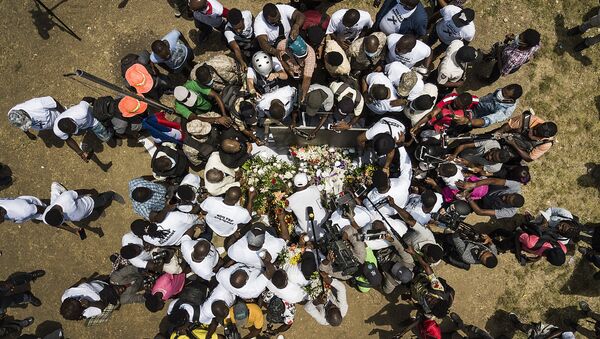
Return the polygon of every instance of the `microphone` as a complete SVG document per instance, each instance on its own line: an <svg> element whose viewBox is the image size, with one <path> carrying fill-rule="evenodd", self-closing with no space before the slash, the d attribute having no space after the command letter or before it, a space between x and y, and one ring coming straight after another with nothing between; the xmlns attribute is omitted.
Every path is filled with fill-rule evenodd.
<svg viewBox="0 0 600 339"><path fill-rule="evenodd" d="M309 207L308 205L307 210L308 217L310 221L314 221L314 217L315 217L313 208L310 205Z"/></svg>

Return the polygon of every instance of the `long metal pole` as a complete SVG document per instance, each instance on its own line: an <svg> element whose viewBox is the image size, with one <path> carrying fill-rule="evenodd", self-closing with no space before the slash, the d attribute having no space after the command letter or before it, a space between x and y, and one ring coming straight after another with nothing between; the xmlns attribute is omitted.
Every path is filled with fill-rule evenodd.
<svg viewBox="0 0 600 339"><path fill-rule="evenodd" d="M120 87L96 76L86 72L82 70L76 70L74 74L65 74L66 77L74 75L81 77L88 80L105 87L111 90L123 95L132 97L138 100L145 102L149 105L155 108L163 110L166 112L171 114L175 112L174 109L152 99L148 98L142 96Z"/></svg>
<svg viewBox="0 0 600 339"><path fill-rule="evenodd" d="M44 8L48 14L54 18L74 37L78 40L81 41L82 39L67 25L57 16L55 15L53 11L49 8L40 0L34 0L34 2L35 2Z"/></svg>

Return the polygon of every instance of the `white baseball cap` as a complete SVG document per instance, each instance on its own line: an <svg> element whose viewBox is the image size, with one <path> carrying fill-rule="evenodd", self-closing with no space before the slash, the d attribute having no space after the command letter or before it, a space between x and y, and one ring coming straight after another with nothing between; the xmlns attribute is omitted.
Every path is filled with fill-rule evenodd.
<svg viewBox="0 0 600 339"><path fill-rule="evenodd" d="M307 185L309 180L308 176L304 173L299 173L295 175L293 181L294 186L298 188L302 188L306 186Z"/></svg>
<svg viewBox="0 0 600 339"><path fill-rule="evenodd" d="M195 104L197 100L197 94L193 92L182 86L177 86L174 90L174 95L175 99L188 107L193 107Z"/></svg>

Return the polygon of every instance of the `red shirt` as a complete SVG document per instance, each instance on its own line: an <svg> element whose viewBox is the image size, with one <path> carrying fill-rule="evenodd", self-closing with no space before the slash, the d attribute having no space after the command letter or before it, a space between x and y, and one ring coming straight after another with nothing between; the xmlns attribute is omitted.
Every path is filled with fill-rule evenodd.
<svg viewBox="0 0 600 339"><path fill-rule="evenodd" d="M330 18L328 14L323 14L316 10L308 10L302 13L305 15L305 20L303 25L301 29L305 31L310 27L319 25L319 23L325 32L329 24Z"/></svg>
<svg viewBox="0 0 600 339"><path fill-rule="evenodd" d="M441 339L442 335L441 330L439 326L434 320L430 319L425 319L425 320L421 322L418 326L419 334L419 338L426 339L430 339L432 338L437 339Z"/></svg>
<svg viewBox="0 0 600 339"><path fill-rule="evenodd" d="M458 96L458 93L451 93L442 99L436 106L441 109L440 113L429 120L429 124L434 128L436 132L440 132L449 128L452 124L453 120L453 116L464 116L471 117L471 111L479 102L479 97L472 95L472 102L465 112L465 110L457 110L453 109L451 105Z"/></svg>
<svg viewBox="0 0 600 339"><path fill-rule="evenodd" d="M546 242L537 250L531 250L532 247L535 246L539 239L538 235L531 235L526 233L522 233L519 237L519 241L522 245L522 249L530 253L534 254L538 256L542 256L545 250L553 248L552 244ZM559 246L560 246L562 251L566 254L567 250L566 246L562 243L558 241Z"/></svg>

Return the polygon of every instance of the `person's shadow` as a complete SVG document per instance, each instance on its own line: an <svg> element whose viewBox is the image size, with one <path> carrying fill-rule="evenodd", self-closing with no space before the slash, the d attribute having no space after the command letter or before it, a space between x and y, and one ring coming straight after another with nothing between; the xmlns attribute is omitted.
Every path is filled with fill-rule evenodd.
<svg viewBox="0 0 600 339"><path fill-rule="evenodd" d="M502 336L508 338L513 338L515 334L516 330L510 321L508 316L509 312L499 309L487 320L485 327L486 330L492 337L497 338Z"/></svg>
<svg viewBox="0 0 600 339"><path fill-rule="evenodd" d="M598 113L598 118L600 121L600 95L599 95L594 98L595 104L596 109Z"/></svg>
<svg viewBox="0 0 600 339"><path fill-rule="evenodd" d="M46 336L50 336L50 338L59 338L58 332L59 333L63 331L62 325L57 322L48 320L39 324L37 327L34 335L30 334L23 335L18 338L21 339L32 339L45 338Z"/></svg>
<svg viewBox="0 0 600 339"><path fill-rule="evenodd" d="M224 39L222 39L222 35L218 30L214 30L210 33L206 39L201 42L198 41L198 29L191 29L188 33L189 42L193 50L194 56L198 56L203 54L207 52L218 52L223 53L225 50L226 54L228 50L225 44Z"/></svg>
<svg viewBox="0 0 600 339"><path fill-rule="evenodd" d="M600 193L600 165L597 163L585 163L586 170L586 174L582 175L576 179L579 186L584 187L589 187L596 188Z"/></svg>
<svg viewBox="0 0 600 339"><path fill-rule="evenodd" d="M394 301L388 303L375 314L366 319L364 322L367 326L374 327L368 335L377 335L381 338L391 338L403 329L407 322L410 318L410 314L414 307L406 303L396 304L399 300L398 298ZM385 326L390 325L392 329L390 332L376 327Z"/></svg>
<svg viewBox="0 0 600 339"><path fill-rule="evenodd" d="M561 14L557 14L554 19L555 23L555 31L557 38L557 42L554 48L554 52L558 55L561 56L566 52L572 57L583 65L588 67L592 63L591 59L583 55L579 52L576 52L573 50L574 46L583 40L580 38L567 36L567 30L570 28L565 26L565 17ZM598 9L596 8L586 14L586 18L592 11L598 12Z"/></svg>
<svg viewBox="0 0 600 339"><path fill-rule="evenodd" d="M49 13L36 2L35 2L35 7L29 11L32 17L33 22L37 29L39 35L42 39L47 40L50 38L49 31L53 29L54 27L58 27L61 31L71 34L71 33L59 24L55 23ZM69 0L61 0L55 5L49 8L53 11L62 4Z"/></svg>
<svg viewBox="0 0 600 339"><path fill-rule="evenodd" d="M600 296L600 285L598 284L591 283L592 275L595 271L594 266L587 260L581 259L575 267L568 281L561 287L560 292L561 294L566 295L595 296Z"/></svg>

